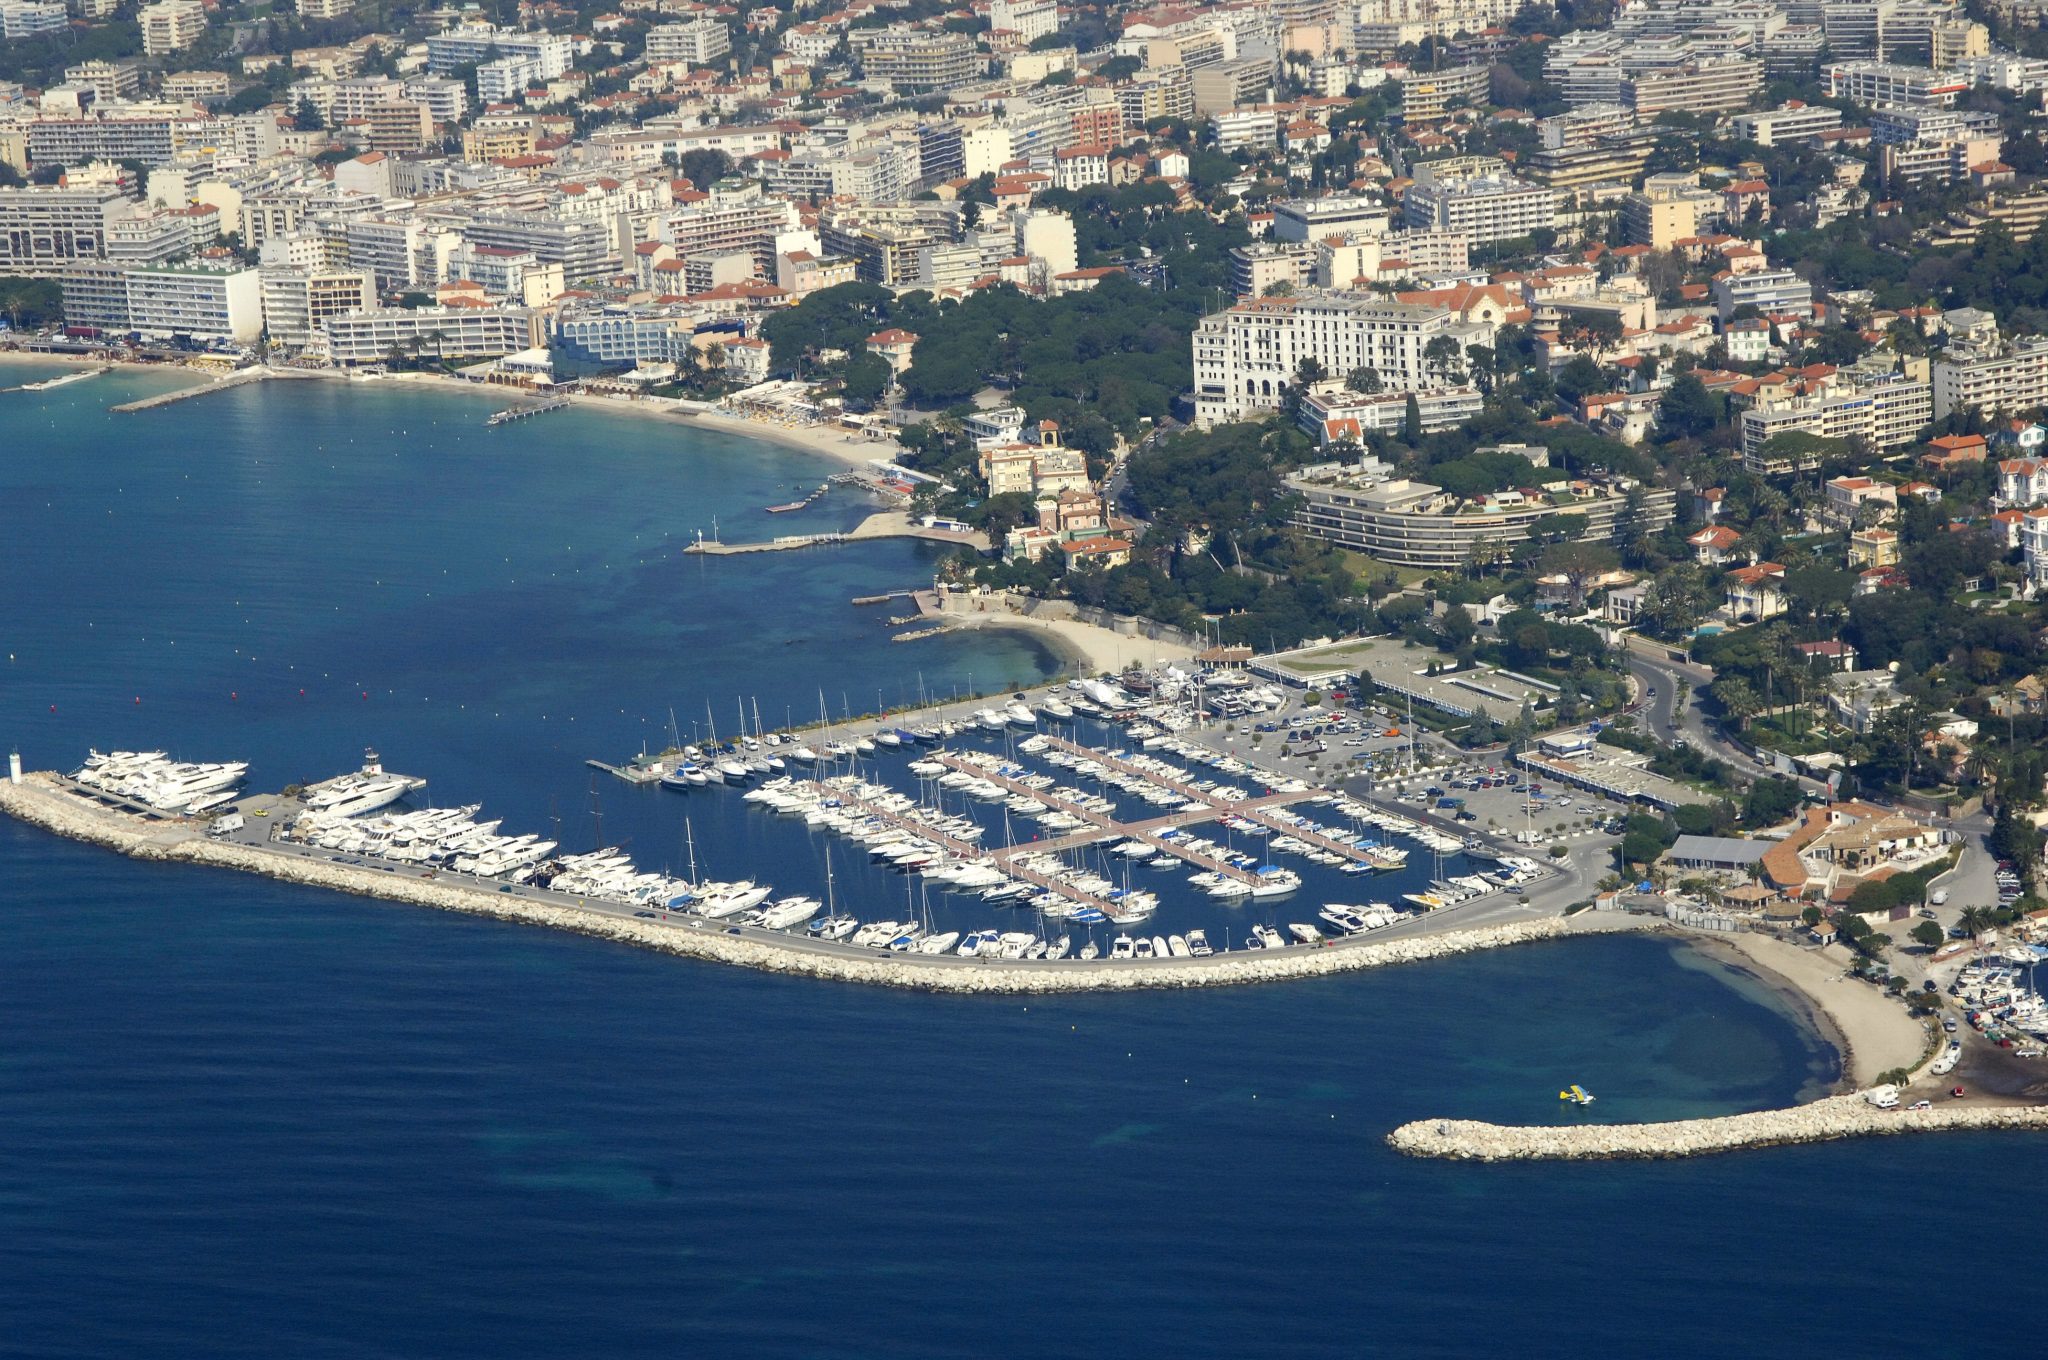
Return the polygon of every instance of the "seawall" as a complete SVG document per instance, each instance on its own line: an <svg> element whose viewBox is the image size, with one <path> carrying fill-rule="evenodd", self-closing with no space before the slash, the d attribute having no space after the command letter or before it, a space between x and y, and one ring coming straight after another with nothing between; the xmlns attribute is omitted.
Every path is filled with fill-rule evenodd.
<svg viewBox="0 0 2048 1360"><path fill-rule="evenodd" d="M1406 1155L1468 1161L1669 1159L1748 1149L1922 1132L2048 1128L2048 1106L1998 1106L1949 1102L1924 1110L1880 1109L1855 1093L1825 1098L1804 1106L1685 1121L1623 1125L1509 1126L1465 1120L1422 1120L1401 1126L1388 1135L1388 1144Z"/></svg>
<svg viewBox="0 0 2048 1360"><path fill-rule="evenodd" d="M1583 932L1559 917L1384 941L1366 941L1189 959L1016 963L878 952L762 933L733 935L708 922L702 929L511 897L487 887L445 880L424 880L207 839L184 825L156 823L98 806L59 789L48 775L36 774L17 785L0 782L0 811L31 825L148 861L188 863L263 875L275 879L415 905L564 930L683 956L791 975L936 992L1014 994L1229 986L1326 976L1448 957Z"/></svg>

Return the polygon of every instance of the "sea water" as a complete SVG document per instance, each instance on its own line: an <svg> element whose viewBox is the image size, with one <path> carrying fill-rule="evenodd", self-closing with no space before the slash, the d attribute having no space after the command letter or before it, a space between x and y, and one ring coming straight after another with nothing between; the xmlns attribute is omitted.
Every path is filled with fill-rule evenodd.
<svg viewBox="0 0 2048 1360"><path fill-rule="evenodd" d="M1186 994L947 999L757 975L584 939L186 867L145 865L0 821L0 1353L12 1356L1438 1354L1971 1354L2027 1337L2030 1324L1975 1288L1979 1264L1925 1239L2004 1209L1970 1187L2027 1183L2048 1164L2040 1139L1973 1135L1779 1150L1679 1163L1472 1167L1395 1158L1380 1141L1391 1126L1430 1114L1524 1121L1674 1118L1787 1103L1831 1082L1835 1060L1770 992L1655 939L1591 938L1301 984ZM685 817L718 872L747 871L746 821L690 796L592 785L585 757L619 757L758 702L766 723L848 710L1044 678L1057 662L1022 635L957 635L897 648L850 597L923 583L935 550L902 541L707 562L678 551L700 529L732 540L851 525L873 506L839 492L798 517L761 513L833 470L815 459L718 433L576 409L486 431L491 398L371 384L272 383L127 416L103 408L165 381L125 375L0 399L0 737L36 768L74 764L88 746L166 746L185 758L250 759L259 789L350 768L363 747L522 828L620 842L645 864L681 858ZM1860 1302L1903 1286L1905 1299L1976 1300L1930 1324ZM1999 1236L2000 1261L2023 1279L2043 1252L2025 1229ZM1585 1110L1555 1100L1574 1081L1601 1097ZM0 387L53 371L0 365Z"/></svg>

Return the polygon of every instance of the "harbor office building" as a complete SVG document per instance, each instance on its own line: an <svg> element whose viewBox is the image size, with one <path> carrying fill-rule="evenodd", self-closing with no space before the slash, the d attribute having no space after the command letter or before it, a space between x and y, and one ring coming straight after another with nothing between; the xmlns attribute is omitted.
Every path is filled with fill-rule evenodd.
<svg viewBox="0 0 2048 1360"><path fill-rule="evenodd" d="M1310 535L1393 566L1432 569L1463 569L1479 559L1502 556L1530 538L1533 524L1549 516L1572 515L1583 519L1577 540L1603 542L1615 540L1625 526L1632 532L1653 532L1675 521L1676 492L1626 483L1589 487L1586 495L1566 499L1507 492L1475 510L1433 485L1413 481L1321 476L1288 478L1287 486L1301 498L1290 522Z"/></svg>

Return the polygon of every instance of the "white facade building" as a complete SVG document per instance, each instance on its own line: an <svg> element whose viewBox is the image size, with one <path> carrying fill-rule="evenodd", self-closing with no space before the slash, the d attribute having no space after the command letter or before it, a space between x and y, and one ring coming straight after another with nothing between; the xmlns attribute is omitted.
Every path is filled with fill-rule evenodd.
<svg viewBox="0 0 2048 1360"><path fill-rule="evenodd" d="M1313 359L1328 376L1344 376L1364 367L1374 370L1388 392L1421 391L1433 385L1423 351L1432 339L1452 333L1460 323L1451 311L1427 306L1382 301L1354 293L1311 290L1289 297L1252 299L1203 319L1192 336L1196 424L1205 426L1279 408L1304 359Z"/></svg>
<svg viewBox="0 0 2048 1360"><path fill-rule="evenodd" d="M1411 184L1404 197L1404 218L1411 229L1463 233L1471 242L1481 243L1525 237L1539 229L1551 229L1555 226L1558 195L1554 190L1506 176Z"/></svg>

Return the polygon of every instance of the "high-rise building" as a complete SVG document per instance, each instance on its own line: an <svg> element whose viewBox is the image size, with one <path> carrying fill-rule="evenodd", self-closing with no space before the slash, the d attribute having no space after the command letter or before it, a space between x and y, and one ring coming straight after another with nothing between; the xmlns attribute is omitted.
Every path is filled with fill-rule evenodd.
<svg viewBox="0 0 2048 1360"><path fill-rule="evenodd" d="M928 31L899 25L886 28L855 30L848 39L868 79L883 81L898 93L919 93L943 90L969 82L980 70L980 59L972 39L964 34Z"/></svg>
<svg viewBox="0 0 2048 1360"><path fill-rule="evenodd" d="M187 336L197 339L249 342L258 338L262 328L262 301L258 270L245 267L189 263L130 266L127 272L129 327L146 335Z"/></svg>
<svg viewBox="0 0 2048 1360"><path fill-rule="evenodd" d="M647 35L645 57L650 62L680 62L695 66L708 65L725 57L731 49L730 31L725 24L709 18L698 18L683 22L664 24L652 28Z"/></svg>
<svg viewBox="0 0 2048 1360"><path fill-rule="evenodd" d="M1432 381L1424 351L1433 338L1451 333L1459 323L1451 311L1429 306L1384 301L1354 293L1310 290L1286 297L1252 299L1201 320L1193 337L1194 393L1197 425L1210 425L1280 408L1305 359L1313 359L1325 373L1342 375L1370 367L1389 391L1420 390Z"/></svg>
<svg viewBox="0 0 2048 1360"><path fill-rule="evenodd" d="M95 184L77 187L33 186L0 189L0 275L56 276L74 261L104 259L109 229L115 220L132 215L137 205L115 186Z"/></svg>
<svg viewBox="0 0 2048 1360"><path fill-rule="evenodd" d="M264 321L272 343L300 348L309 344L330 319L373 308L377 300L375 278L366 270L320 268L266 267L259 270Z"/></svg>
<svg viewBox="0 0 2048 1360"><path fill-rule="evenodd" d="M1523 238L1537 230L1554 228L1557 206L1557 192L1506 175L1411 185L1403 199L1404 218L1412 229L1461 232L1476 243Z"/></svg>
<svg viewBox="0 0 2048 1360"><path fill-rule="evenodd" d="M141 28L145 55L156 57L166 56L190 46L205 32L207 21L205 7L199 0L158 0L140 11L137 18Z"/></svg>

